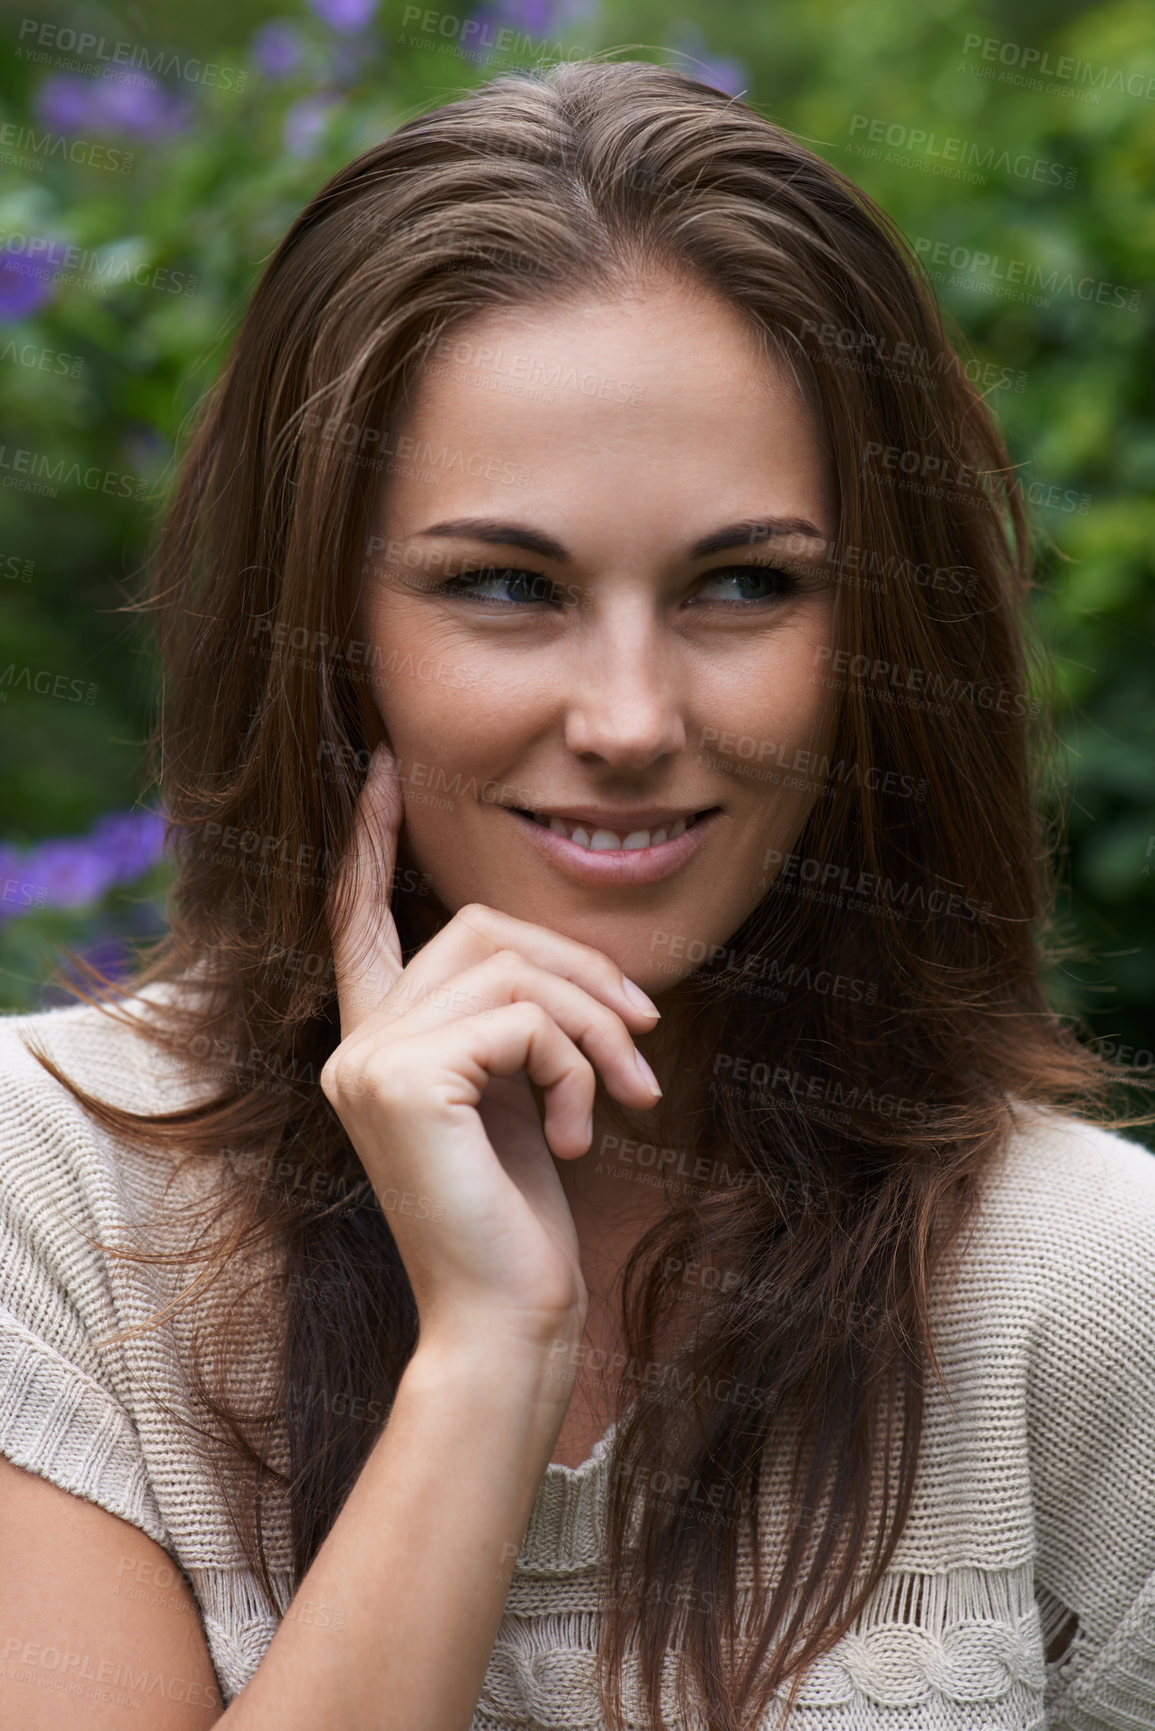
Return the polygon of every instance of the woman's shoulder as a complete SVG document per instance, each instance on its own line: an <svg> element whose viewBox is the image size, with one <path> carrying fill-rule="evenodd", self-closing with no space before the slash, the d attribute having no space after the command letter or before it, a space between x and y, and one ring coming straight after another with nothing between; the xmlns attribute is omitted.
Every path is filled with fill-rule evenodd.
<svg viewBox="0 0 1155 1731"><path fill-rule="evenodd" d="M0 1121L0 1132L12 1126L12 1112L35 1101L38 1120L63 1116L72 1119L82 1110L69 1091L37 1059L41 1052L82 1089L132 1112L169 1111L200 1091L193 1038L173 1041L165 1051L144 1032L153 1010L182 996L183 989L170 981L143 986L136 994L118 999L110 1007L86 1002L30 1011L0 1013L0 1082L7 1108Z"/></svg>
<svg viewBox="0 0 1155 1731"><path fill-rule="evenodd" d="M118 1000L111 1013L100 1005L85 1003L0 1015L0 1232L10 1247L14 1234L50 1253L66 1241L65 1218L89 1228L119 1229L130 1215L161 1204L174 1165L159 1143L144 1152L85 1107L38 1059L41 1053L75 1086L98 1101L133 1114L168 1113L186 1106L205 1093L208 1078L179 1050L163 1050L139 1030L152 1005L163 1001L175 988L164 984L145 987L136 999Z"/></svg>
<svg viewBox="0 0 1155 1731"><path fill-rule="evenodd" d="M961 1374L988 1390L992 1381L1063 1386L1072 1394L1083 1385L1102 1394L1104 1377L1117 1374L1123 1384L1137 1378L1155 1402L1155 1153L1120 1132L1049 1109L1015 1105L1010 1135L982 1178L974 1212L936 1279L936 1305L940 1326Z"/></svg>
<svg viewBox="0 0 1155 1731"><path fill-rule="evenodd" d="M1018 1104L1008 1138L982 1179L976 1205L965 1229L935 1277L935 1333L956 1394L973 1408L1019 1415L1003 1442L1036 1457L1046 1452L1069 1465L1076 1453L1093 1473L1095 1451L1106 1446L1109 1422L1125 1433L1139 1415L1151 1426L1142 1464L1155 1497L1155 1154L1120 1132L1055 1111Z"/></svg>
<svg viewBox="0 0 1155 1731"><path fill-rule="evenodd" d="M936 1288L932 1331L941 1378L928 1379L925 1434L916 1495L898 1554L903 1567L936 1573L965 1567L988 1571L1030 1566L1034 1587L1048 1604L1077 1614L1081 1655L1098 1654L1129 1613L1148 1615L1155 1596L1155 1156L1129 1136L1054 1110L1014 1105L1009 1136L983 1176L977 1205Z"/></svg>
<svg viewBox="0 0 1155 1731"><path fill-rule="evenodd" d="M1019 1183L1030 1183L1032 1178L1051 1190L1060 1174L1062 1190L1097 1188L1105 1182L1111 1188L1121 1187L1155 1196L1155 1154L1135 1137L1056 1109L1014 1102L1011 1106L1012 1127L1005 1148L1009 1168Z"/></svg>
<svg viewBox="0 0 1155 1731"><path fill-rule="evenodd" d="M1050 1109L1015 1107L1013 1130L989 1172L941 1305L940 1334L960 1397L976 1411L998 1412L1004 1467L1028 1465L1036 1500L1054 1512L1104 1496L1118 1517L1131 1499L1155 1523L1155 1154L1121 1133ZM1154 1539L1144 1565L1155 1568Z"/></svg>
<svg viewBox="0 0 1155 1731"><path fill-rule="evenodd" d="M1112 1268L1133 1277L1155 1305L1155 1153L1118 1131L1053 1110L1017 1104L1012 1109L1013 1125L999 1156L985 1178L976 1215L977 1234L991 1244L999 1258L1049 1285L1094 1276L1097 1307L1109 1298L1103 1283Z"/></svg>
<svg viewBox="0 0 1155 1731"><path fill-rule="evenodd" d="M235 1193L221 1178L229 1163L215 1143L191 1160L184 1144L87 1107L36 1059L39 1051L94 1101L140 1117L177 1112L219 1090L209 1069L185 1063L183 1045L166 1051L144 1036L134 1022L172 988L148 986L142 1002L118 1001L111 1016L100 1005L82 1004L0 1017L0 1327L27 1348L29 1337L41 1336L57 1357L83 1367L90 1381L111 1377L126 1405L138 1396L135 1373L116 1347L96 1344L157 1314L184 1291L207 1225L214 1234L235 1204ZM170 1319L173 1342L183 1341L190 1330L234 1313L239 1300L232 1281L214 1281L188 1310ZM254 1249L251 1255L234 1259L240 1286L276 1272L276 1252ZM164 1373L183 1387L183 1369L173 1361Z"/></svg>
<svg viewBox="0 0 1155 1731"><path fill-rule="evenodd" d="M1016 1124L982 1201L969 1315L975 1340L964 1352L989 1417L983 1443L1006 1486L1020 1485L1031 1513L1022 1537L1030 1542L1036 1586L1052 1606L1076 1615L1079 1632L1070 1661L1053 1678L1048 1694L1055 1724L1115 1725L1119 1702L1129 1697L1155 1613L1155 1155L1127 1135L1053 1111L1015 1109ZM993 1477L986 1485L988 1502L999 1504Z"/></svg>
<svg viewBox="0 0 1155 1731"><path fill-rule="evenodd" d="M215 1463L206 1460L204 1419L191 1373L194 1339L227 1348L246 1399L273 1399L280 1338L264 1284L253 1293L255 1261L238 1268L241 1279L215 1282L186 1310L177 1305L202 1257L206 1218L215 1211L218 1181L212 1161L181 1169L158 1144L139 1149L92 1115L36 1059L30 1046L42 1051L79 1088L133 1113L173 1111L214 1080L142 1036L130 1020L144 1008L127 1001L116 1006L128 1021L86 1004L0 1016L0 1455L141 1528L177 1560L213 1613L207 1626L218 1673L240 1688L246 1671L236 1654L267 1645L276 1621L242 1555ZM288 1516L276 1484L268 1527L271 1566L288 1596ZM165 991L148 986L145 1004Z"/></svg>

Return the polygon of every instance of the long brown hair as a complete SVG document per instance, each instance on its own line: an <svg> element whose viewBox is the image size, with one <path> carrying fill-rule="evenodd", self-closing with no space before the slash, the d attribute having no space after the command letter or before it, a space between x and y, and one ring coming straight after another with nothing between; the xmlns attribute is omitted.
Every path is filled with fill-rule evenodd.
<svg viewBox="0 0 1155 1731"><path fill-rule="evenodd" d="M849 180L749 107L668 68L589 60L501 78L407 124L332 177L302 213L265 270L186 459L157 553L151 599L166 673L154 758L176 864L168 930L135 983L196 979L203 992L155 1010L150 1039L225 1072L211 1099L178 1115L132 1115L98 1101L46 1065L113 1133L217 1165L232 1213L209 1273L216 1280L260 1242L282 1249L286 1300L281 1398L262 1429L206 1381L204 1399L250 1478L241 1520L248 1557L274 1602L259 1512L271 1426L288 1427L294 1577L302 1579L365 1459L417 1338L414 1299L385 1217L316 1078L340 1037L325 903L380 724L369 693L357 611L391 420L444 334L492 306L552 302L658 271L708 288L739 309L807 395L837 476L837 640L813 671L836 692L838 739L828 761L785 762L740 740L725 749L767 782L808 776L815 800L793 855L766 861L766 895L721 955L687 953L694 972L677 988L698 1019L684 1058L708 1105L675 1139L718 1154L707 1191L680 1190L626 1264L622 1320L631 1361L669 1374L623 1379L611 1458L600 1675L607 1724L622 1726L621 1664L635 1646L652 1721L660 1725L663 1663L672 1647L713 1731L736 1731L844 1634L889 1565L911 1505L933 1349L928 1301L1007 1133L1012 1098L1092 1109L1103 1070L1048 1009L1040 982L1049 847L1031 797L1037 679L1024 646L1030 539L1006 452L901 234ZM739 1544L748 1538L759 1570L759 1478L768 1459L787 1464L790 1495L752 1620L738 1605ZM443 915L403 864L393 901L407 956ZM715 1271L690 1344L673 1345L678 1269Z"/></svg>

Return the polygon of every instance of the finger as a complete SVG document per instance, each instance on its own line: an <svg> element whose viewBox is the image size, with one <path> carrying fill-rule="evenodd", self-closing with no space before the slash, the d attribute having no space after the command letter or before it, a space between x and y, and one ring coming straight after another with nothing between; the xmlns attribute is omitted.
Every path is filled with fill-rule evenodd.
<svg viewBox="0 0 1155 1731"><path fill-rule="evenodd" d="M656 1006L603 952L546 928L474 902L459 910L443 929L408 964L400 1003L417 1002L447 985L456 975L508 949L564 980L568 980L606 1005L638 1032L651 1030L660 1018Z"/></svg>
<svg viewBox="0 0 1155 1731"><path fill-rule="evenodd" d="M403 815L403 801L396 761L388 747L381 743L374 752L357 804L351 840L328 901L326 912L333 949L343 1040L372 1013L402 972L402 954L391 906L397 839Z"/></svg>
<svg viewBox="0 0 1155 1731"><path fill-rule="evenodd" d="M597 1077L589 1061L539 1004L521 1001L499 1007L490 1019L476 1018L470 1025L470 1061L459 1071L456 1103L477 1107L490 1077L514 1075L524 1070L532 1082L542 1089L544 1100L543 1134L556 1157L568 1160L589 1152Z"/></svg>
<svg viewBox="0 0 1155 1731"><path fill-rule="evenodd" d="M581 987L533 963L514 950L503 950L427 992L414 1004L407 979L399 982L378 1014L406 1018L406 1029L417 1035L473 1015L490 1020L496 1010L518 1002L537 1003L593 1063L609 1091L624 1104L645 1109L653 1107L661 1092L653 1073L637 1049L621 1016ZM376 1015L363 1025L363 1038L377 1038L378 1020Z"/></svg>

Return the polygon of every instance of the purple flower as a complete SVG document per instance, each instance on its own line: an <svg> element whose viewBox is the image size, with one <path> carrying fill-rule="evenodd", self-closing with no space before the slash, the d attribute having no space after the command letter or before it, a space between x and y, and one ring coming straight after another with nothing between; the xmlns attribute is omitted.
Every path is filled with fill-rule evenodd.
<svg viewBox="0 0 1155 1731"><path fill-rule="evenodd" d="M9 245L0 254L0 320L18 320L37 312L52 298L55 284L55 270L49 265L31 262Z"/></svg>
<svg viewBox="0 0 1155 1731"><path fill-rule="evenodd" d="M555 36L569 25L581 23L597 14L600 0L486 0L469 20L474 29L462 29L461 40L466 47L473 41L482 52L497 47L497 33L502 29L512 29L526 36Z"/></svg>
<svg viewBox="0 0 1155 1731"><path fill-rule="evenodd" d="M683 24L677 34L675 46L687 63L679 66L688 76L729 96L738 96L750 91L750 76L743 64L735 58L713 56L708 51L704 36L697 26Z"/></svg>
<svg viewBox="0 0 1155 1731"><path fill-rule="evenodd" d="M497 26L517 29L526 33L540 36L546 34L554 25L557 8L553 0L497 0L491 11L492 20Z"/></svg>
<svg viewBox="0 0 1155 1731"><path fill-rule="evenodd" d="M598 13L600 0L485 0L467 20L460 37L463 52L468 57L484 58L501 48L500 31L513 31L515 40L507 45L515 53L523 52L531 42L541 45L546 53L559 42L568 26L595 17Z"/></svg>
<svg viewBox="0 0 1155 1731"><path fill-rule="evenodd" d="M137 810L107 814L97 825L90 837L91 844L102 851L115 875L113 882L133 882L151 868L163 857L165 826L163 815L157 810Z"/></svg>
<svg viewBox="0 0 1155 1731"><path fill-rule="evenodd" d="M191 118L191 104L155 81L129 84L63 74L50 77L38 88L34 104L37 117L44 126L63 133L100 132L121 132L156 140L184 130Z"/></svg>
<svg viewBox="0 0 1155 1731"><path fill-rule="evenodd" d="M46 840L24 854L8 846L0 850L0 874L6 880L16 880L31 887L28 900L0 899L0 912L13 918L39 904L60 908L84 908L100 900L114 885L135 882L163 858L165 827L163 814L155 809L108 813L87 836Z"/></svg>
<svg viewBox="0 0 1155 1731"><path fill-rule="evenodd" d="M354 34L363 30L374 16L378 6L378 0L309 0L310 7L319 18L331 28L345 34Z"/></svg>
<svg viewBox="0 0 1155 1731"><path fill-rule="evenodd" d="M45 126L61 133L74 133L84 130L89 124L94 88L93 80L83 76L58 75L47 78L36 90L33 101L36 118Z"/></svg>
<svg viewBox="0 0 1155 1731"><path fill-rule="evenodd" d="M100 899L115 880L115 871L98 850L89 846L87 837L49 841L42 844L25 860L23 868L29 878L46 891L49 906L71 908L82 907Z"/></svg>
<svg viewBox="0 0 1155 1731"><path fill-rule="evenodd" d="M703 71L698 75L699 81L727 95L736 97L748 94L750 87L749 74L741 62L735 58L715 57L705 60Z"/></svg>
<svg viewBox="0 0 1155 1731"><path fill-rule="evenodd" d="M20 856L15 848L0 842L0 921L7 914L15 913L23 903L22 885L23 877L20 867ZM28 894L31 898L35 891L29 890Z"/></svg>
<svg viewBox="0 0 1155 1731"><path fill-rule="evenodd" d="M481 8L487 21L497 28L510 28L539 38L551 32L558 32L573 23L586 20L598 11L598 0L490 0L489 4Z"/></svg>
<svg viewBox="0 0 1155 1731"><path fill-rule="evenodd" d="M288 20L276 19L264 25L253 37L250 50L252 58L259 71L269 80L280 80L291 74L301 62L303 50L300 34Z"/></svg>
<svg viewBox="0 0 1155 1731"><path fill-rule="evenodd" d="M290 106L284 118L283 137L284 148L291 154L300 157L312 154L324 131L329 114L337 99L332 95L307 96Z"/></svg>
<svg viewBox="0 0 1155 1731"><path fill-rule="evenodd" d="M97 104L97 122L105 129L131 133L150 139L158 139L176 134L186 129L192 118L191 103L160 85L109 84L97 86L105 92Z"/></svg>

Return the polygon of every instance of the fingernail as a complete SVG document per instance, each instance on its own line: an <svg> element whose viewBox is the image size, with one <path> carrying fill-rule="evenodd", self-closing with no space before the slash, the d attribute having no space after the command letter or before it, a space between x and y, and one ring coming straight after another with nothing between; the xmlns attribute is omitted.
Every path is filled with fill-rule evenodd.
<svg viewBox="0 0 1155 1731"><path fill-rule="evenodd" d="M653 1071L640 1052L635 1047L635 1058L638 1070L652 1090L656 1098L662 1095L662 1090Z"/></svg>
<svg viewBox="0 0 1155 1731"><path fill-rule="evenodd" d="M647 995L627 977L623 975L623 988L626 996L635 1008L656 1018L660 1018L660 1012Z"/></svg>
<svg viewBox="0 0 1155 1731"><path fill-rule="evenodd" d="M587 1130L587 1143L592 1145L594 1126L594 1121L592 1113L588 1119Z"/></svg>

